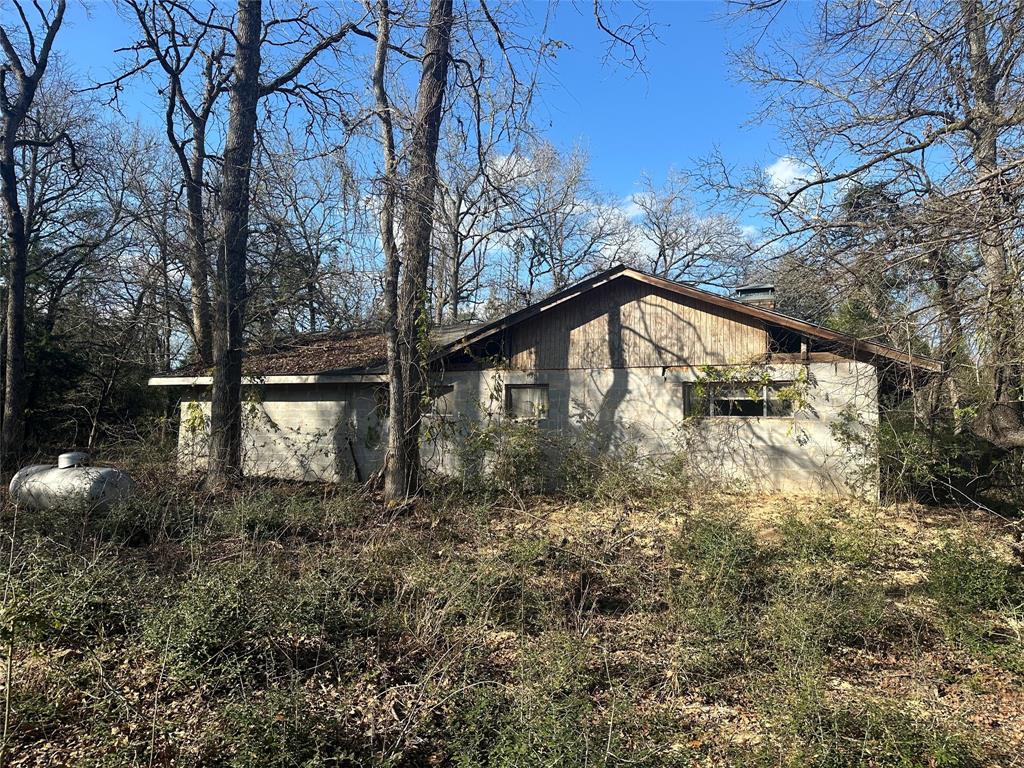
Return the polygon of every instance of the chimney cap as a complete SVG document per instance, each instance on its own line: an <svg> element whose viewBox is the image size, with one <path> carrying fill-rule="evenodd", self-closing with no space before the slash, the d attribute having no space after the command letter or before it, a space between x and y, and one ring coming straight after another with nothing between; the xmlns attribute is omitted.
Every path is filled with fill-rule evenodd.
<svg viewBox="0 0 1024 768"><path fill-rule="evenodd" d="M773 283L751 283L736 287L735 291L737 294L741 294L766 292L774 292L775 287Z"/></svg>
<svg viewBox="0 0 1024 768"><path fill-rule="evenodd" d="M734 299L753 306L759 306L771 309L775 309L775 285L768 283L751 283L736 288L733 295Z"/></svg>

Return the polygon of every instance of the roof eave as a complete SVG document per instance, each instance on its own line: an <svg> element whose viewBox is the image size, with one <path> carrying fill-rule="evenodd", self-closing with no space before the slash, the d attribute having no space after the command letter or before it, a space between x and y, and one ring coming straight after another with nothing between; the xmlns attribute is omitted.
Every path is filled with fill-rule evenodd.
<svg viewBox="0 0 1024 768"><path fill-rule="evenodd" d="M320 385L343 384L387 383L387 374L368 372L325 372L327 373L253 376L244 376L242 383L246 386L275 385ZM176 387L203 387L212 385L212 376L158 376L150 378L147 382L149 386Z"/></svg>
<svg viewBox="0 0 1024 768"><path fill-rule="evenodd" d="M620 264L583 280L530 306L480 327L440 348L436 357L453 353L488 336L539 314L578 295L618 278L629 277L674 293L698 300L804 334L847 347L854 353L859 350L874 356L881 357L938 374L944 369L941 361L899 350L878 343L860 340L833 330L786 315L777 311L741 302L687 285L648 274Z"/></svg>

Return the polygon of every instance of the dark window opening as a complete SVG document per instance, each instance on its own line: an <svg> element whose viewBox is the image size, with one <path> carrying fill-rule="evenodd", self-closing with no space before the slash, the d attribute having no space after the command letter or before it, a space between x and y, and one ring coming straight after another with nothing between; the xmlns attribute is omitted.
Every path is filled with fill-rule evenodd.
<svg viewBox="0 0 1024 768"><path fill-rule="evenodd" d="M758 382L742 383L731 382L727 383L706 383L699 387L693 383L684 384L684 411L686 416L732 417L792 417L794 409L792 397L786 397L785 389L792 382L772 382L768 384Z"/></svg>
<svg viewBox="0 0 1024 768"><path fill-rule="evenodd" d="M769 352L774 353L797 353L801 352L801 335L790 330L775 326L768 326L768 340Z"/></svg>

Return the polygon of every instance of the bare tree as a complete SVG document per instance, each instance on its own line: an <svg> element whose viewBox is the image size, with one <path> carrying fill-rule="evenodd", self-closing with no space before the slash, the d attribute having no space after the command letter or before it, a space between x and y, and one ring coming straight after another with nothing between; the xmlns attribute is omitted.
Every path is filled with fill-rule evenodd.
<svg viewBox="0 0 1024 768"><path fill-rule="evenodd" d="M529 170L521 176L514 216L519 219L506 280L514 286L511 306L522 306L538 299L546 293L559 290L592 269L606 258L606 252L622 233L623 219L596 191L590 179L586 154L576 147L566 156L548 142L534 142L526 156L520 159Z"/></svg>
<svg viewBox="0 0 1024 768"><path fill-rule="evenodd" d="M53 146L67 139L61 135L25 137L22 130L49 62L54 41L63 21L66 3L60 0L47 11L38 2L30 10L19 0L12 0L22 25L23 44L18 46L18 35L0 24L0 45L6 59L0 66L0 191L3 196L7 226L8 286L5 347L6 357L3 422L0 432L0 462L15 456L22 450L25 428L26 377L25 348L25 288L28 254L25 217L20 203L16 165L16 149L28 146ZM28 14L35 12L39 18L35 24L29 20ZM38 25L42 30L41 39L37 40L34 28Z"/></svg>
<svg viewBox="0 0 1024 768"><path fill-rule="evenodd" d="M641 191L632 196L633 215L625 232L625 241L617 250L617 257L655 275L716 287L724 287L733 285L749 249L741 229L733 219L721 214L701 215L696 212L688 195L689 179L678 171L670 171L666 183L658 188L648 175L641 180Z"/></svg>
<svg viewBox="0 0 1024 768"><path fill-rule="evenodd" d="M25 404L32 417L26 424L25 446L32 449L50 447L59 435L65 446L97 438L101 416L118 418L109 406L139 384L138 369L155 361L138 357L135 341L144 335L143 324L126 319L120 312L136 301L141 290L146 311L154 282L144 277L148 270L131 268L135 257L133 233L134 184L151 171L152 156L139 135L108 123L53 63L38 93L23 130L26 136L66 134L74 149L74 162L70 162L65 141L49 147L32 144L17 149L17 171L28 245L25 300L28 396ZM133 363L130 376L117 375ZM133 296L131 302L121 302L125 295Z"/></svg>
<svg viewBox="0 0 1024 768"><path fill-rule="evenodd" d="M373 79L385 153L385 194L381 220L382 239L386 256L385 303L388 356L390 418L387 455L383 471L384 496L390 501L401 503L419 492L419 410L424 384L423 373L428 282L435 199L438 184L437 153L443 117L442 106L447 86L453 23L452 0L431 0L423 38L420 74L415 109L410 122L406 176L400 180L391 104L384 82L390 38L390 10L386 0L378 4L377 54L374 62ZM399 250L394 231L399 193L402 207L402 241Z"/></svg>
<svg viewBox="0 0 1024 768"><path fill-rule="evenodd" d="M973 429L1002 447L1024 446L1024 416L1021 409L1024 353L1020 216L1024 79L1024 6L1012 0L960 0L955 3L847 0L823 1L818 22L804 38L785 38L759 25L779 10L750 6L757 25L754 44L741 54L740 66L767 94L762 119L785 115L782 130L791 154L773 166L741 179L723 162L716 163L715 183L747 200L760 199L775 223L762 243L775 254L818 251L846 270L870 259L871 269L901 275L894 283L918 291L906 305L919 334L941 348L964 347L958 340L936 339L929 329L974 334L967 347L977 351L977 375L987 388ZM859 185L885 192L846 206L850 188ZM954 275L974 252L982 267L970 278ZM874 206L874 215L863 216L864 205ZM900 215L885 214L894 204Z"/></svg>
<svg viewBox="0 0 1024 768"><path fill-rule="evenodd" d="M386 498L393 503L404 503L419 492L419 430L427 364L430 266L439 182L437 155L444 115L443 107L451 63L456 93L465 92L471 105L467 116L478 155L477 169L486 177L493 170L485 159L492 143L481 128L490 121L482 104L486 89L482 72L494 77L493 61L500 62L499 74L509 82L508 109L501 110L493 140L518 148L537 79L533 76L520 81L517 61L534 61L526 70L536 73L536 61L544 56L547 40L525 43L514 35L515 20L483 2L478 9L466 7L456 23L451 0L431 0L420 47L421 67L415 106L405 122L406 141L398 144L399 114L386 86L389 53L393 50L408 56L408 48L392 41L392 17L387 1L378 2L377 52L373 69L374 92L384 151L381 239L386 258L384 297L390 395L388 450L381 475ZM548 275L556 288L561 286L597 252L607 235L599 217L581 215L580 205L555 212L545 195L556 186L560 195L565 186L554 177L564 171L544 164L548 176L534 173L534 209L529 201L512 216L530 222L530 232L520 240L519 256L528 263L530 293L542 275ZM610 22L600 1L592 6L597 25L635 57L651 30L643 12L625 22ZM448 303L452 300L451 290L460 291L461 275L452 280L453 270L442 268L439 273L449 282ZM456 31L466 36L466 56L453 52L452 38ZM464 256L463 229L453 238L459 242L455 261ZM581 185L584 174L573 167L571 184ZM521 281L518 264L507 271L517 285ZM493 59L488 55L483 34L493 39ZM470 174L469 188L476 185L476 172ZM396 222L400 220L401 242L396 235Z"/></svg>
<svg viewBox="0 0 1024 768"><path fill-rule="evenodd" d="M451 136L443 147L436 209L435 248L432 300L435 322L457 321L465 306L477 301L488 262L488 255L498 244L502 234L509 231L499 215L505 206L501 196L493 187L493 179L475 152L470 156L462 149L465 145L464 137Z"/></svg>
<svg viewBox="0 0 1024 768"><path fill-rule="evenodd" d="M222 230L217 256L216 310L213 337L214 366L211 405L211 435L207 483L216 489L230 483L241 474L241 398L245 319L250 193L258 107L261 99L286 91L304 98L316 88L297 83L297 79L318 56L338 43L357 27L353 22L342 23L333 33L324 34L317 25L314 10L306 7L291 17L264 19L262 0L238 0L233 37L235 43L233 73L228 86L230 95L219 202ZM264 47L272 46L270 31L290 25L298 29L286 42L290 50L296 47L295 37L306 46L280 74L261 79Z"/></svg>
<svg viewBox="0 0 1024 768"><path fill-rule="evenodd" d="M257 120L257 106L260 96L261 40L263 25L261 0L239 0L234 31L235 45L233 75L230 85L229 117L225 145L219 206L223 229L217 257L216 321L213 334L213 389L211 401L211 437L207 480L211 487L221 487L233 481L241 472L241 385L244 348L244 316L246 297L246 266L251 170Z"/></svg>
<svg viewBox="0 0 1024 768"><path fill-rule="evenodd" d="M527 226L529 214L519 204L524 183L530 171L515 152L507 154L499 139L504 114L519 107L512 101L513 93L485 93L473 103L474 108L485 110L450 127L441 150L435 234L435 257L432 299L435 320L439 323L459 320L462 315L475 312L486 299L486 289L501 292L509 285L500 275L500 262L508 257L509 246L516 235ZM469 131L466 127L482 121L487 130Z"/></svg>
<svg viewBox="0 0 1024 768"><path fill-rule="evenodd" d="M188 260L187 264L191 286L191 331L198 360L207 365L212 362L211 304L209 285L210 266L209 251L210 244L207 195L207 167L210 156L208 137L215 108L231 77L230 63L226 54L227 31L213 24L215 10L213 6L201 17L183 12L177 0L121 0L141 33L142 39L126 49L134 55L134 63L110 84L119 90L124 80L157 67L164 80L159 90L164 100L164 132L178 164L187 207Z"/></svg>
<svg viewBox="0 0 1024 768"><path fill-rule="evenodd" d="M103 250L127 225L124 202L130 181L128 167L118 164L130 150L131 138L111 134L90 103L84 101L59 69L53 70L38 93L22 132L28 141L17 151L19 191L24 207L25 232L28 245L26 308L27 319L38 318L36 331L47 337L53 333L64 299L76 282L89 275L99 258L106 255ZM52 145L43 139L48 136L62 136L62 141Z"/></svg>
<svg viewBox="0 0 1024 768"><path fill-rule="evenodd" d="M265 131L262 137L253 196L253 221L250 245L250 322L267 330L265 341L271 341L277 332L290 334L348 328L366 321L377 286L375 251L370 247L377 229L367 216L362 179L358 177L342 149L311 155L286 137L276 136L272 146Z"/></svg>

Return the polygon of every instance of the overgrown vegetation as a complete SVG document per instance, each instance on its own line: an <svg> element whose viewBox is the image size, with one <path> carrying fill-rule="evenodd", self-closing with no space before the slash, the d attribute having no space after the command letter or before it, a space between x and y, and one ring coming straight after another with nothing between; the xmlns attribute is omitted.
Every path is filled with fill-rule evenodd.
<svg viewBox="0 0 1024 768"><path fill-rule="evenodd" d="M137 466L141 493L129 506L88 517L4 509L10 559L2 624L4 645L13 652L4 757L11 765L376 766L974 766L1011 764L1024 744L1024 644L1020 638L1024 584L1013 539L1016 524L993 516L910 507L880 509L851 502L758 499L696 484L683 470L641 474L639 456L601 467L584 454L566 455L562 466L576 473L561 495L536 495L529 476L494 483L436 482L431 497L397 517L360 488L250 484L226 496L206 497L160 469Z"/></svg>

